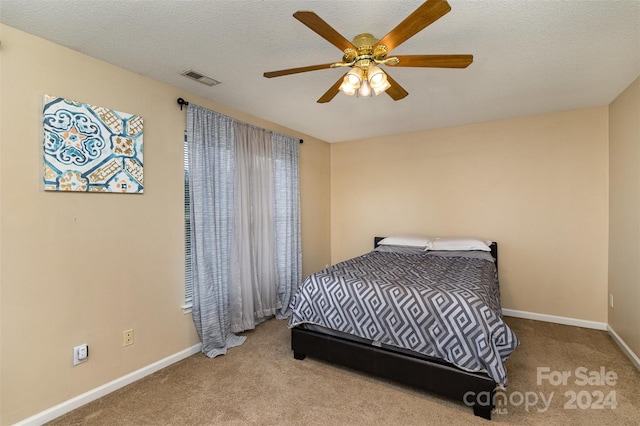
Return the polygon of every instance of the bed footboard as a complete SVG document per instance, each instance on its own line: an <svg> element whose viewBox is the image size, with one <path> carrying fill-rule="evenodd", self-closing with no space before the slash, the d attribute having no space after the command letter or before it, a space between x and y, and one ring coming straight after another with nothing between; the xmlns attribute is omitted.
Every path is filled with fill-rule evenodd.
<svg viewBox="0 0 640 426"><path fill-rule="evenodd" d="M292 328L291 341L295 359L301 360L308 356L321 359L388 379L460 401L472 407L475 415L490 420L494 402L496 383L486 375L464 371L452 366L431 361L373 346L323 334L315 331Z"/></svg>

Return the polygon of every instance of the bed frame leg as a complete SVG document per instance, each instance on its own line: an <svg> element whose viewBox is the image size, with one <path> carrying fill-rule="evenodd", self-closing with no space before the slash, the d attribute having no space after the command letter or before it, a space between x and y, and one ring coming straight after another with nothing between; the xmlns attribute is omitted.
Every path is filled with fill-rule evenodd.
<svg viewBox="0 0 640 426"><path fill-rule="evenodd" d="M488 420L491 420L491 413L492 411L490 406L482 405L477 403L473 405L473 409L474 415Z"/></svg>
<svg viewBox="0 0 640 426"><path fill-rule="evenodd" d="M302 353L294 351L294 358L297 360L304 360L306 357L306 355Z"/></svg>

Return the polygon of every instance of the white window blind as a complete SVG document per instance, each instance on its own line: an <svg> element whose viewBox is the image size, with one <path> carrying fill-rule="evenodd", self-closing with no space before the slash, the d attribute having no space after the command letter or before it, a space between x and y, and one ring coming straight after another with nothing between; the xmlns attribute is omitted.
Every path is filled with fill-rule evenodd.
<svg viewBox="0 0 640 426"><path fill-rule="evenodd" d="M185 130L184 141L184 212L185 251L185 298L183 308L183 312L187 313L191 312L193 299L193 283L191 263L191 246L190 205L189 182L188 159L188 151L187 134Z"/></svg>

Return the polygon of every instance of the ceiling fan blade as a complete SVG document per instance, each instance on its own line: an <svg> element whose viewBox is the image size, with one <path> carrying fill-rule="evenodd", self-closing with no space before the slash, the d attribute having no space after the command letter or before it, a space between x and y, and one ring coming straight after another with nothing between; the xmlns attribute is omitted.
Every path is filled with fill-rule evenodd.
<svg viewBox="0 0 640 426"><path fill-rule="evenodd" d="M328 41L339 49L343 51L348 48L356 49L352 43L340 34L316 14L311 11L297 11L292 15L297 19L319 35Z"/></svg>
<svg viewBox="0 0 640 426"><path fill-rule="evenodd" d="M387 72L387 80L391 86L386 92L393 100L397 101L407 96L408 92L393 79L392 79Z"/></svg>
<svg viewBox="0 0 640 426"><path fill-rule="evenodd" d="M419 7L392 30L386 35L378 41L377 45L382 45L386 46L389 52L414 35L450 11L451 7L446 0L428 0Z"/></svg>
<svg viewBox="0 0 640 426"><path fill-rule="evenodd" d="M344 75L338 79L338 80L324 95L317 100L317 103L326 103L332 100L339 92L339 88L343 81L344 77Z"/></svg>
<svg viewBox="0 0 640 426"><path fill-rule="evenodd" d="M333 63L329 63L327 64L323 64L303 67L288 69L268 72L263 73L264 77L270 78L299 73L317 70L326 69L330 68Z"/></svg>
<svg viewBox="0 0 640 426"><path fill-rule="evenodd" d="M465 54L460 55L406 55L396 56L400 61L395 65L389 63L386 65L397 67L425 67L448 68L465 68L473 62L473 55Z"/></svg>

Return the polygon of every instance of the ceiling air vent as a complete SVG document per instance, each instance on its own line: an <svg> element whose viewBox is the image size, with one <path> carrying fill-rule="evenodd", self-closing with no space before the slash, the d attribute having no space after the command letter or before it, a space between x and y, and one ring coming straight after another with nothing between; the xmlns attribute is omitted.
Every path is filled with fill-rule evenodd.
<svg viewBox="0 0 640 426"><path fill-rule="evenodd" d="M212 78L206 76L196 71L191 70L187 70L181 73L181 75L183 75L199 82L208 86L213 86L219 84L220 84L220 82Z"/></svg>

